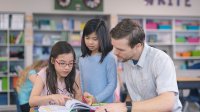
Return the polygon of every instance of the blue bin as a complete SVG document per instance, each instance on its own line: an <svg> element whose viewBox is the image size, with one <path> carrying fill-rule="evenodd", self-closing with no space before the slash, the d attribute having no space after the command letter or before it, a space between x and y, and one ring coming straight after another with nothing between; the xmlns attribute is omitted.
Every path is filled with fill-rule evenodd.
<svg viewBox="0 0 200 112"><path fill-rule="evenodd" d="M199 30L199 26L187 26L187 30Z"/></svg>
<svg viewBox="0 0 200 112"><path fill-rule="evenodd" d="M159 25L158 28L159 29L169 30L173 28L169 25Z"/></svg>
<svg viewBox="0 0 200 112"><path fill-rule="evenodd" d="M7 98L7 94L5 93L0 93L0 97L1 101L0 99L0 105L7 105L8 103Z"/></svg>

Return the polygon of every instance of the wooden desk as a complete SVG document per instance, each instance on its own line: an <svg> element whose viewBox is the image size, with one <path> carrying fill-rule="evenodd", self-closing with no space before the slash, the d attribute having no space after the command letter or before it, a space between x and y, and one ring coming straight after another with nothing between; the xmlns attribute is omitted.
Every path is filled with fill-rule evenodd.
<svg viewBox="0 0 200 112"><path fill-rule="evenodd" d="M180 89L200 89L200 77L177 77L177 82L179 90Z"/></svg>
<svg viewBox="0 0 200 112"><path fill-rule="evenodd" d="M200 81L200 77L188 77L184 76L186 77L177 77L177 81L185 82L186 81Z"/></svg>
<svg viewBox="0 0 200 112"><path fill-rule="evenodd" d="M188 90L195 89L200 89L200 77L177 77L177 83L179 91L179 96L181 100L183 99L184 95L183 94L183 90L186 89L190 89Z"/></svg>

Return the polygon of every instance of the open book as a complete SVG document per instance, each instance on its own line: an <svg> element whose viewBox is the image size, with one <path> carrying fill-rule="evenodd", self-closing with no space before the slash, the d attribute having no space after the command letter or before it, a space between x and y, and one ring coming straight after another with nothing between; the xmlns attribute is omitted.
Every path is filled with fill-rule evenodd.
<svg viewBox="0 0 200 112"><path fill-rule="evenodd" d="M87 104L86 104L74 99L70 100L68 100L65 105L66 106L52 105L40 106L38 110L40 112L70 112L74 110L93 110L95 111L97 107L98 106L91 106Z"/></svg>

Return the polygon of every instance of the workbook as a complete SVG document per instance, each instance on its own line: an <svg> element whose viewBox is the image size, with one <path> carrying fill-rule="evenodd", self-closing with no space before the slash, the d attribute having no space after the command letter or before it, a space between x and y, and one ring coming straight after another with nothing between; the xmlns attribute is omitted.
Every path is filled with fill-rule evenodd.
<svg viewBox="0 0 200 112"><path fill-rule="evenodd" d="M78 110L84 110L95 111L98 106L91 106L82 102L79 101L75 99L71 99L73 100L68 100L65 105L65 106L56 105L52 105L40 106L38 110L40 112L70 112Z"/></svg>

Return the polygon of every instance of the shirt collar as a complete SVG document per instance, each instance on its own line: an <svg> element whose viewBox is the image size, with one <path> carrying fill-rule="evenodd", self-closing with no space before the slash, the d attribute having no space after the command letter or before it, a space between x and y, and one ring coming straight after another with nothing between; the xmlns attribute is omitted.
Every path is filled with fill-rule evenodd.
<svg viewBox="0 0 200 112"><path fill-rule="evenodd" d="M132 60L132 61L134 65L138 63L138 60Z"/></svg>
<svg viewBox="0 0 200 112"><path fill-rule="evenodd" d="M138 65L143 68L145 61L146 56L149 48L151 47L145 43L144 42L144 47L141 55L137 64Z"/></svg>

